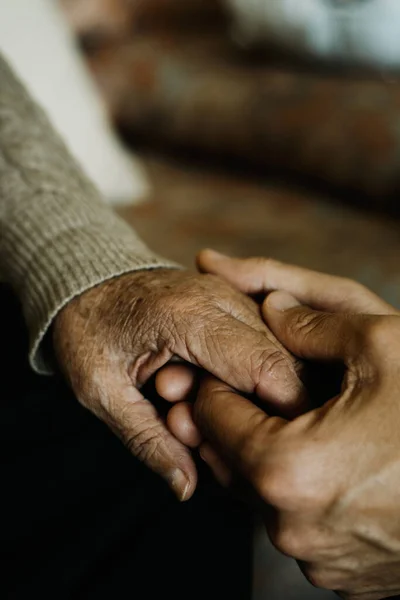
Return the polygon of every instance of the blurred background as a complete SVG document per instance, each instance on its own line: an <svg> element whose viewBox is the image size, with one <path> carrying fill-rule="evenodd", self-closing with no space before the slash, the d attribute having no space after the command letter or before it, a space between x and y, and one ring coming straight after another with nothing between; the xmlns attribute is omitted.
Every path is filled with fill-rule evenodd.
<svg viewBox="0 0 400 600"><path fill-rule="evenodd" d="M96 163L86 167L107 197L153 249L190 267L197 251L206 246L239 256L263 255L358 279L400 307L400 2L396 0L331 0L65 0L17 0L11 4L0 0L0 8L9 15L19 5L18 34L35 41L28 61L10 46L5 48L24 72L39 97L48 83L43 102L52 94L48 109L56 114L63 101L70 118L67 127L64 114L58 120L84 164L96 155ZM56 19L64 21L65 35L84 60L79 67L81 75L67 78L57 56L53 78L46 72L36 90L37 78L31 77L32 52L47 44L46 35L37 36L30 20L20 20L28 1L31 13L33 3L58 5ZM254 599L293 600L334 597L308 586L293 563L274 552L258 529L256 535ZM88 145L95 104L108 146L105 151L97 137ZM78 86L90 88L90 108L85 114L69 96L78 93ZM72 134L80 113L81 118L75 138ZM60 86L54 85L61 72Z"/></svg>
<svg viewBox="0 0 400 600"><path fill-rule="evenodd" d="M395 68L400 64L400 3L392 0L361 2L282 1L260 0L61 0L62 7L119 133L143 164L149 184L145 203L119 211L154 249L190 266L196 251L207 245L236 255L265 255L356 278L381 293L394 304L400 304L400 199L400 79ZM334 31L324 31L327 20ZM352 9L343 14L341 6Z"/></svg>

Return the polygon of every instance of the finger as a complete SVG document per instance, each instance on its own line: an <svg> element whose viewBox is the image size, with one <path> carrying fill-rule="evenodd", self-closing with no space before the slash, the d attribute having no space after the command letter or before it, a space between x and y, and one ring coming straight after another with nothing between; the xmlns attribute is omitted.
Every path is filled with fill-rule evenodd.
<svg viewBox="0 0 400 600"><path fill-rule="evenodd" d="M294 359L280 344L229 314L221 311L205 325L192 323L192 328L199 327L200 334L191 339L189 348L183 339L176 340L175 353L245 393L254 394L271 405L274 409L294 414L308 407L305 389L296 371Z"/></svg>
<svg viewBox="0 0 400 600"><path fill-rule="evenodd" d="M168 364L157 373L156 380L156 389L158 394L166 400L172 403L179 403L183 402L189 398L195 389L196 385L197 374L195 369L190 364ZM177 415L188 417L188 413L187 409L178 409L177 412L169 411L172 428L170 428L171 432L186 445L190 447L195 447L196 442L191 440L197 440L200 435L193 422L189 424L189 420L180 420ZM279 402L278 408L289 417L294 417L302 413L307 409L308 402L301 390L301 395L295 401L284 406ZM289 357L288 353L282 351L285 356ZM277 349L279 346L278 340L276 340ZM272 335L268 338L272 342Z"/></svg>
<svg viewBox="0 0 400 600"><path fill-rule="evenodd" d="M194 422L192 405L185 402L181 402L173 406L169 412L167 418L167 425L172 434L184 445L191 448L197 448L202 442L202 437L200 431Z"/></svg>
<svg viewBox="0 0 400 600"><path fill-rule="evenodd" d="M233 479L233 474L231 470L217 452L213 448L209 443L204 443L200 448L199 452L201 457L204 461L209 466L212 471L214 476L221 486L227 488L231 486Z"/></svg>
<svg viewBox="0 0 400 600"><path fill-rule="evenodd" d="M265 269L267 260L255 258L247 259L242 259L229 257L210 249L205 249L198 254L196 260L198 269L202 272L213 274L220 276L227 280L241 291L247 294L255 294L265 291Z"/></svg>
<svg viewBox="0 0 400 600"><path fill-rule="evenodd" d="M270 418L250 401L237 394L225 384L211 377L206 377L200 388L198 398L194 407L194 415L195 421L207 439L227 463L234 465L243 476L251 481L257 475L257 469L268 455L269 446L275 435L287 423L283 419L275 418Z"/></svg>
<svg viewBox="0 0 400 600"><path fill-rule="evenodd" d="M106 422L120 437L132 454L154 471L163 477L181 502L187 500L193 495L197 481L196 467L188 449L171 434L159 416L152 403L145 399L137 389L127 384L113 391L113 395L101 403L107 407Z"/></svg>
<svg viewBox="0 0 400 600"><path fill-rule="evenodd" d="M303 306L292 296L285 292L274 292L265 301L263 307L263 314L269 326L281 342L297 356L311 360L334 361L345 361L358 355L360 345L360 336L362 336L362 328L361 321L364 317L319 312Z"/></svg>
<svg viewBox="0 0 400 600"><path fill-rule="evenodd" d="M222 276L242 291L249 294L266 293L277 290L286 291L295 297L302 303L317 309L332 312L349 312L369 314L393 314L397 310L362 285L349 279L325 274L265 258L240 259L227 257L211 250L205 250L198 255L198 263L200 270Z"/></svg>
<svg viewBox="0 0 400 600"><path fill-rule="evenodd" d="M174 403L186 400L194 388L196 379L196 371L188 365L178 364L171 364L168 365L158 372L155 383L157 392L160 396L169 402Z"/></svg>

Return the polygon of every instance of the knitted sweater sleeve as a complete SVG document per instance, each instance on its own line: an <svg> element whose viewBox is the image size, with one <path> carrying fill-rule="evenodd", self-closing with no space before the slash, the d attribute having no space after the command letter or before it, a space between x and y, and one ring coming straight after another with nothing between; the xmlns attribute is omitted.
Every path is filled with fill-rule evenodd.
<svg viewBox="0 0 400 600"><path fill-rule="evenodd" d="M164 267L173 269L176 265L156 255L148 249L131 228L104 204L98 192L82 171L52 127L43 112L31 98L0 54L0 264L1 278L13 288L20 301L30 333L30 358L33 369L46 374L51 370L43 351L43 339L57 313L74 297L104 281L131 271Z"/></svg>

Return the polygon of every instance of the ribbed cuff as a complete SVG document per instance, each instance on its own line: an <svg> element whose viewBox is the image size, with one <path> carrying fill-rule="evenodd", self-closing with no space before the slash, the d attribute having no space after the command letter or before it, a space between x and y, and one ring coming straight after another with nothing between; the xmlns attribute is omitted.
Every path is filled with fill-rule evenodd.
<svg viewBox="0 0 400 600"><path fill-rule="evenodd" d="M30 363L38 373L48 374L52 371L50 362L46 358L43 345L45 335L58 312L71 300L85 291L103 282L120 275L139 270L159 268L180 268L177 264L167 260L151 252L136 236L133 230L122 220L109 210L98 206L93 220L70 211L67 219L64 211L59 214L47 214L41 219L29 214L29 219L13 219L2 233L2 253L8 280L16 290L21 303L30 334ZM48 206L50 213L58 203L53 200Z"/></svg>
<svg viewBox="0 0 400 600"><path fill-rule="evenodd" d="M30 360L34 369L42 374L51 371L43 350L43 339L57 313L74 297L104 281L131 271L163 267L176 268L175 264L154 255L137 237L132 229L103 204L100 195L82 171L50 124L43 112L30 97L0 55L0 268L6 282L13 287L21 303L30 333Z"/></svg>

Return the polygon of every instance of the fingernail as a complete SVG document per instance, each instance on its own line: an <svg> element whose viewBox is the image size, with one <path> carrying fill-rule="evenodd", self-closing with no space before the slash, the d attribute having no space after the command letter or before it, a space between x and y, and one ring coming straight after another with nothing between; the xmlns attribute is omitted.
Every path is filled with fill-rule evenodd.
<svg viewBox="0 0 400 600"><path fill-rule="evenodd" d="M170 487L180 501L184 502L187 497L190 485L190 483L187 477L181 469L175 469L170 475L167 479Z"/></svg>
<svg viewBox="0 0 400 600"><path fill-rule="evenodd" d="M207 462L206 453L203 448L200 448L199 453L200 458L205 462Z"/></svg>
<svg viewBox="0 0 400 600"><path fill-rule="evenodd" d="M212 459L212 451L209 446L210 445L204 444L200 447L199 452L200 457L205 463L209 464L209 463Z"/></svg>
<svg viewBox="0 0 400 600"><path fill-rule="evenodd" d="M267 305L275 310L284 311L297 307L302 305L291 295L286 292L277 291L279 292L274 292L268 296L267 301Z"/></svg>

